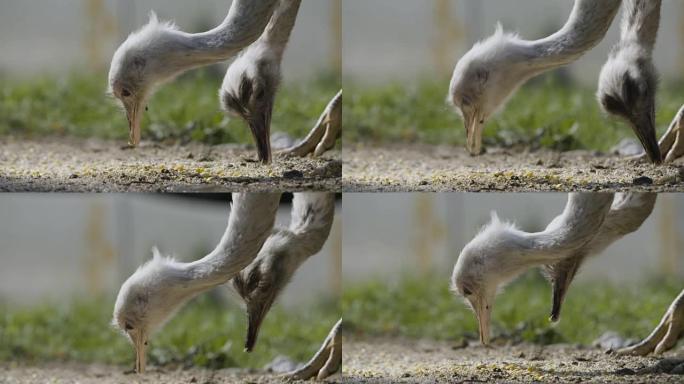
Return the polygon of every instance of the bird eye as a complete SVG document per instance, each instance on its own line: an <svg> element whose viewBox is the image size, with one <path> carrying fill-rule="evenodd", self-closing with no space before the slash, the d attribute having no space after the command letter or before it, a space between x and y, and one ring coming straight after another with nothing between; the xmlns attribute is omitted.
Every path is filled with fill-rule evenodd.
<svg viewBox="0 0 684 384"><path fill-rule="evenodd" d="M129 97L131 96L131 92L127 89L123 88L121 93L122 97Z"/></svg>
<svg viewBox="0 0 684 384"><path fill-rule="evenodd" d="M465 288L463 288L463 294L466 296L468 296L472 294L472 293L469 289Z"/></svg>
<svg viewBox="0 0 684 384"><path fill-rule="evenodd" d="M129 323L125 323L125 330L129 331L133 329L133 326Z"/></svg>

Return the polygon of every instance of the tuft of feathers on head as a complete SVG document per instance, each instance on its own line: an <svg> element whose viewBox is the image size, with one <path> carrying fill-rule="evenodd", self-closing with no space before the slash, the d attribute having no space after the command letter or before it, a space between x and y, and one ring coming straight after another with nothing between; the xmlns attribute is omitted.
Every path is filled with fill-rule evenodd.
<svg viewBox="0 0 684 384"><path fill-rule="evenodd" d="M493 56L503 49L511 43L520 43L520 37L518 33L504 31L502 24L498 22L495 28L494 34L489 37L477 42L466 55L469 55L473 57L482 57L485 53Z"/></svg>
<svg viewBox="0 0 684 384"><path fill-rule="evenodd" d="M132 32L127 38L122 46L129 47L135 46L138 47L142 47L152 42L162 33L179 30L177 25L172 21L160 21L157 15L154 11L150 11L148 23L136 31Z"/></svg>
<svg viewBox="0 0 684 384"><path fill-rule="evenodd" d="M496 236L497 233L513 231L517 231L518 230L514 222L510 222L501 220L498 215L495 211L490 211L490 222L486 224L479 230L477 234L473 240L480 237L489 237Z"/></svg>
<svg viewBox="0 0 684 384"><path fill-rule="evenodd" d="M149 14L149 20L147 24L141 28L138 32L141 32L145 30L165 29L166 30L179 30L178 26L176 25L174 21L170 20L166 21L160 21L155 11L151 10Z"/></svg>
<svg viewBox="0 0 684 384"><path fill-rule="evenodd" d="M157 246L154 246L152 249L153 259L160 259L163 257Z"/></svg>

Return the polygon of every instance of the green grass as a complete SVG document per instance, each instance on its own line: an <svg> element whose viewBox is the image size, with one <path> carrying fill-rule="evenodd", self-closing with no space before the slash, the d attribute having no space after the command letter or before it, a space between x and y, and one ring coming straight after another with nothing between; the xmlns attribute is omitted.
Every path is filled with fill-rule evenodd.
<svg viewBox="0 0 684 384"><path fill-rule="evenodd" d="M596 90L563 85L551 75L545 75L521 88L510 100L504 109L487 123L484 133L485 143L507 146L519 144L563 150L580 149L608 150L625 137L636 137L626 125L602 114L594 95ZM353 83L345 83L344 134L345 142L382 143L391 142L464 145L465 137L463 123L446 101L449 79L440 80L423 80L411 85L396 83L372 87ZM684 102L684 86L664 85L659 92L657 110L657 125L661 134Z"/></svg>
<svg viewBox="0 0 684 384"><path fill-rule="evenodd" d="M20 81L0 77L0 135L13 134L28 137L41 137L47 135L66 135L79 137L128 140L128 129L125 115L114 99L106 96L106 74L73 74L63 78L49 77ZM221 79L208 69L192 72L161 88L151 100L143 121L142 138L148 140L183 142L191 140L209 143L248 143L252 141L249 131L241 120L227 118L220 109L218 95ZM272 132L283 131L294 137L303 137L311 128L329 101L339 89L339 81L331 75L320 75L317 79L297 84L285 82L278 94L272 124Z"/></svg>
<svg viewBox="0 0 684 384"><path fill-rule="evenodd" d="M617 286L604 283L575 284L568 293L559 324L553 325L547 320L551 305L551 288L536 271L512 283L496 300L493 306L492 335L506 335L513 338L542 344L564 342L589 344L607 330L615 331L623 336L640 339L648 335L659 321L672 301L682 289L681 282L659 280L632 287ZM448 277L431 276L422 278L408 277L390 287L381 280L345 287L342 304L346 328L361 334L396 336L445 340L477 339L477 324L474 314L448 290Z"/></svg>
<svg viewBox="0 0 684 384"><path fill-rule="evenodd" d="M151 340L147 360L155 364L177 364L216 368L231 367L244 367L261 368L278 355L285 355L298 361L307 361L319 347L332 326L340 316L338 306L334 303L321 302L303 311L286 311L280 307L274 308L265 320L255 350L251 353L242 352L246 328L246 317L242 309L234 305L227 308L212 301L210 296L204 295L187 306L156 335ZM113 303L106 300L85 301L79 301L65 308L49 305L20 309L0 305L0 361L74 361L134 365L134 351L124 337L110 326Z"/></svg>

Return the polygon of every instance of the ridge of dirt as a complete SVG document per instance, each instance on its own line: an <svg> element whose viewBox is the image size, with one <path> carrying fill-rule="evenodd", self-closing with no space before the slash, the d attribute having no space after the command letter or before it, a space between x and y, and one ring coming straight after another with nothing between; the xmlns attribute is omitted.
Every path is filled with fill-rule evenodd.
<svg viewBox="0 0 684 384"><path fill-rule="evenodd" d="M209 145L194 143L183 145L170 145L144 142L137 149L125 149L122 142L93 139L49 138L27 140L9 137L0 139L0 191L21 192L35 191L40 192L54 191L75 192L207 192L262 191L302 191L307 190L340 191L342 167L340 151L332 151L319 158L294 158L274 155L273 163L265 166L255 161L255 150L239 145Z"/></svg>
<svg viewBox="0 0 684 384"><path fill-rule="evenodd" d="M490 148L487 153L476 157L471 156L462 147L417 145L347 145L343 151L343 183L345 192L363 192L455 191L464 192L497 191L516 192L551 191L642 191L665 192L684 191L684 158L669 164L658 166L617 156L589 151L576 151L560 152L546 149L534 151Z"/></svg>
<svg viewBox="0 0 684 384"><path fill-rule="evenodd" d="M215 370L194 368L188 369L151 367L142 375L135 374L123 367L97 364L67 363L50 363L38 365L29 365L10 363L2 363L0 367L0 384L43 384L47 383L100 384L148 383L179 384L235 384L239 383L270 384L283 383L284 379L280 375L263 371L234 368ZM304 383L304 381L293 381L293 383Z"/></svg>
<svg viewBox="0 0 684 384"><path fill-rule="evenodd" d="M359 339L347 337L344 341L343 383L451 383L474 382L513 383L548 382L555 383L680 383L684 382L684 372L672 372L672 363L684 363L684 351L666 353L664 357L652 357L623 356L593 348L566 344L543 346L528 344L501 346L490 348L479 346L465 346L454 343L425 340L415 340L380 338Z"/></svg>

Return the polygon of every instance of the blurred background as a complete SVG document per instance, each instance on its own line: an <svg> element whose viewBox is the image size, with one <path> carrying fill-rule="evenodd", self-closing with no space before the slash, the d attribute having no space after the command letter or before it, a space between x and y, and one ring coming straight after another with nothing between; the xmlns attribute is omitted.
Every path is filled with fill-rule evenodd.
<svg viewBox="0 0 684 384"><path fill-rule="evenodd" d="M210 29L223 22L232 0L204 0L189 2L181 0L56 0L47 2L43 0L31 0L21 1L1 0L0 5L0 44L3 48L3 54L0 58L0 71L13 76L33 76L47 73L61 75L77 70L107 71L113 53L120 43L133 31L147 23L149 12L154 10L162 20L174 20L182 31L201 32ZM316 73L326 71L339 62L339 6L340 1L318 0L304 0L298 18L284 61L284 76L287 81L307 79Z"/></svg>
<svg viewBox="0 0 684 384"><path fill-rule="evenodd" d="M228 13L231 0L203 0L190 2L178 0L65 0L48 1L38 0L18 1L0 0L0 46L4 48L0 60L0 81L4 85L0 97L0 134L20 134L29 137L40 134L65 135L111 139L124 139L127 134L126 122L115 102L105 97L109 65L115 50L129 34L147 24L149 12L155 11L162 20L173 20L181 30L188 32L203 32L220 24ZM297 137L306 133L328 102L340 87L341 56L341 0L304 0L283 62L284 82L275 108L274 131L281 131ZM238 122L226 118L220 109L217 93L229 62L190 72L177 81L163 88L150 102L150 112L146 114L144 138L174 141L191 139L210 143L249 142L249 132Z"/></svg>
<svg viewBox="0 0 684 384"><path fill-rule="evenodd" d="M573 0L518 0L514 2L499 0L481 0L477 1L459 0L344 0L343 5L343 62L345 80L381 83L391 81L414 82L425 76L450 76L458 59L476 42L492 35L497 22L501 22L506 31L518 32L524 39L533 40L547 36L557 31L567 20L573 6ZM664 81L681 80L684 69L684 44L680 41L684 32L684 25L680 22L684 15L684 3L676 0L663 0L662 18L654 59ZM619 39L619 14L604 40L596 47L566 69L571 81L590 86L595 85L600 69L607 57L609 50Z"/></svg>
<svg viewBox="0 0 684 384"><path fill-rule="evenodd" d="M461 250L490 219L490 211L496 211L501 219L515 222L520 229L530 232L543 230L550 221L562 211L567 199L567 194L507 194L416 193L412 194L348 194L344 195L343 246L343 307L345 322L362 334L396 335L442 339L477 338L477 325L471 311L449 291L450 276ZM541 343L552 342L589 343L606 331L617 331L626 337L645 337L657 323L669 305L684 287L684 197L676 194L661 194L651 215L638 231L619 240L599 255L588 260L582 267L566 298L560 324L554 326L547 320L551 305L551 288L535 268L503 290L494 305L494 333Z"/></svg>
<svg viewBox="0 0 684 384"><path fill-rule="evenodd" d="M114 300L121 284L143 263L151 258L151 248L156 245L163 254L185 261L197 260L213 250L225 231L229 210L229 195L138 195L134 194L78 195L5 194L0 197L0 242L3 246L0 254L0 337L0 359L70 359L116 363L128 362L133 357L124 339L109 327ZM153 341L152 360L159 364L189 360L198 365L215 367L238 366L260 367L278 355L286 355L295 360L305 360L315 351L339 316L339 296L341 288L341 200L338 200L336 221L323 250L303 264L267 317L254 355L241 352L247 318L240 307L241 299L229 287L223 286L192 301ZM281 226L289 225L292 195L285 194L276 221Z"/></svg>
<svg viewBox="0 0 684 384"><path fill-rule="evenodd" d="M462 145L464 141L463 124L446 100L450 77L457 62L475 43L492 35L497 22L501 22L505 30L519 33L523 39L533 40L548 36L561 28L569 17L573 4L573 0L522 0L513 2L502 0L345 0L342 6L343 24L343 81L348 97L345 102L345 143L416 143ZM594 96L600 70L611 48L619 39L619 13L606 36L601 43L572 64L546 73L530 81L513 96L507 106L487 124L483 137L488 144L506 147L521 146L536 148L544 147L560 150L585 149L608 151L622 139L634 136L624 124L606 117L600 110ZM684 101L684 45L681 40L684 30L681 20L684 15L684 3L676 0L663 0L662 17L654 59L661 76L657 108L658 131L662 133Z"/></svg>

